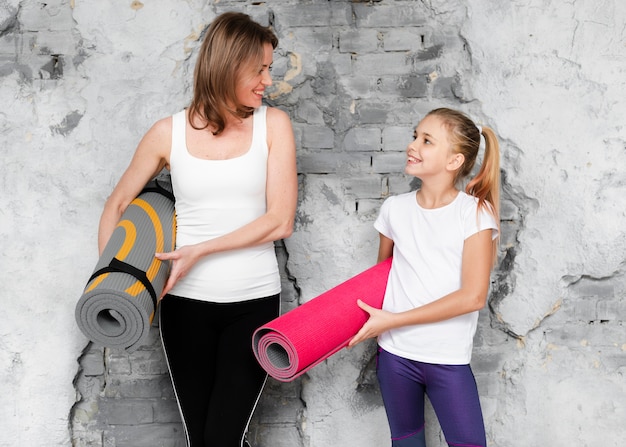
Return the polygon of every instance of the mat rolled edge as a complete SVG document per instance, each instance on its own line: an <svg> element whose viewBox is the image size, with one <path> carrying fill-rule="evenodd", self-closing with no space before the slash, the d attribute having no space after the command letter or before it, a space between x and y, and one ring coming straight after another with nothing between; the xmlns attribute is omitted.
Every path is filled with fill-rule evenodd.
<svg viewBox="0 0 626 447"><path fill-rule="evenodd" d="M89 340L100 346L123 349L132 352L145 341L170 269L170 262L163 262L153 256L156 251L173 251L175 240L175 221L174 198L169 174L161 174L149 182L123 213L109 241L105 247L87 284L76 305L75 316L79 328Z"/></svg>
<svg viewBox="0 0 626 447"><path fill-rule="evenodd" d="M392 259L392 257L371 267L342 283L260 327L252 335L252 349L259 364L268 374L279 381L290 382L344 348L368 318L368 314L357 306L356 299L360 299L373 307L381 309ZM320 346L315 346L316 341L329 333L333 335ZM326 307L337 308L341 312L319 312ZM311 348L306 356L301 355L304 349Z"/></svg>

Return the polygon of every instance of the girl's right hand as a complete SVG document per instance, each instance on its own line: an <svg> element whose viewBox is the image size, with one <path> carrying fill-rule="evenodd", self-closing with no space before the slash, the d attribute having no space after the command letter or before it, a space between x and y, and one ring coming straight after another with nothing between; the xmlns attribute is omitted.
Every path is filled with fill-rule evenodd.
<svg viewBox="0 0 626 447"><path fill-rule="evenodd" d="M392 328L393 324L394 314L390 312L375 308L369 305L361 300L357 300L357 305L369 314L369 318L359 331L350 341L348 345L349 348L367 339L377 337L384 332Z"/></svg>

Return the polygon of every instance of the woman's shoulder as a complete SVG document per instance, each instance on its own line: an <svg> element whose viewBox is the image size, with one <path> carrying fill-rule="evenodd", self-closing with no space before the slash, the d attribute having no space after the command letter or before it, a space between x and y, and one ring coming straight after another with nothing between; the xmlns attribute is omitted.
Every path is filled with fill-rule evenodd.
<svg viewBox="0 0 626 447"><path fill-rule="evenodd" d="M273 123L283 124L287 123L290 124L290 118L288 114L283 110L276 107L266 106L261 106L265 108L266 117L268 124Z"/></svg>
<svg viewBox="0 0 626 447"><path fill-rule="evenodd" d="M289 115L283 110L273 107L266 106L266 123L268 143L271 148L273 144L283 145L287 145L295 150L295 144L292 125Z"/></svg>
<svg viewBox="0 0 626 447"><path fill-rule="evenodd" d="M169 132L171 134L173 119L174 114L157 120L153 124L150 130L160 134L167 133Z"/></svg>
<svg viewBox="0 0 626 447"><path fill-rule="evenodd" d="M171 148L172 128L172 116L162 118L153 123L144 136L140 145L145 145L155 150L164 157L169 154L170 146Z"/></svg>

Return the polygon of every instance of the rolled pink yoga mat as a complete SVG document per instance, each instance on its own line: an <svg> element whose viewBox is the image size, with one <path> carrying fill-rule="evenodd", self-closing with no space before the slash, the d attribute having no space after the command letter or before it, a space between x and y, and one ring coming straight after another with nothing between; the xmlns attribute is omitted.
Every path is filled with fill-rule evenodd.
<svg viewBox="0 0 626 447"><path fill-rule="evenodd" d="M253 335L252 343L254 353L259 363L268 374L279 381L288 382L293 380L345 347L370 316L357 305L357 298L375 308L381 309L392 259L390 258L366 270L257 329Z"/></svg>

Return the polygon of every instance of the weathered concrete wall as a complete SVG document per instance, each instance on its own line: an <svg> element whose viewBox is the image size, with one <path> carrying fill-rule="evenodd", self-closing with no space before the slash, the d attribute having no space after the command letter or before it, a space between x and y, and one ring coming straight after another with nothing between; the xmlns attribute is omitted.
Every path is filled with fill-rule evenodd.
<svg viewBox="0 0 626 447"><path fill-rule="evenodd" d="M625 256L626 110L626 3L616 0L562 2L545 0L330 1L190 1L0 0L0 270L3 317L0 323L0 447L94 446L99 447L183 446L182 433L156 332L145 346L131 355L89 345L74 323L74 306L96 261L96 229L103 202L130 159L136 144L153 121L181 109L188 101L192 69L202 30L217 13L235 8L274 26L281 41L274 63L275 87L268 101L290 112L297 138L301 190L295 234L277 247L283 273L285 311L302 303L373 264L378 238L371 224L384 197L414 188L416 183L402 174L403 150L419 117L440 104L460 108L499 133L503 154L503 244L488 307L481 314L473 363L481 394L490 446L622 446L626 408ZM290 385L270 381L251 426L251 438L263 447L388 446L388 429L372 366L373 342L337 354ZM428 436L432 447L446 445L430 410Z"/></svg>

